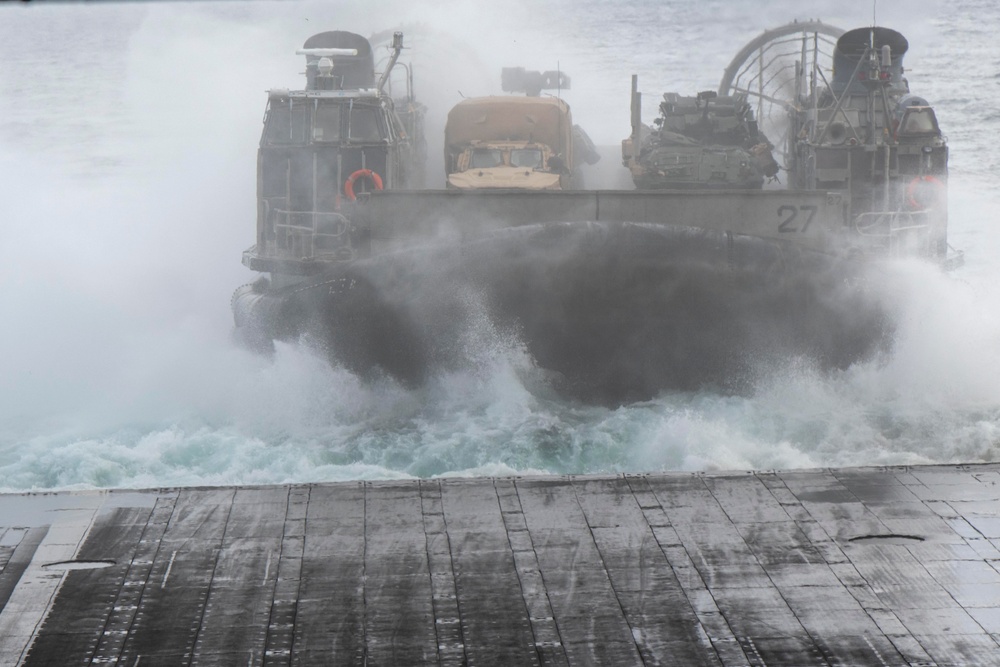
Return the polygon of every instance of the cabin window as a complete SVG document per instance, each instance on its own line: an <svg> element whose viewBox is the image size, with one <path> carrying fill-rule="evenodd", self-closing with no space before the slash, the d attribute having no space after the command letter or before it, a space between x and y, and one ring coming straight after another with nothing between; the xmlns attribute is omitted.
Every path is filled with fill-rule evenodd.
<svg viewBox="0 0 1000 667"><path fill-rule="evenodd" d="M918 135L935 134L939 131L933 111L929 108L911 108L907 109L898 129L899 134Z"/></svg>
<svg viewBox="0 0 1000 667"><path fill-rule="evenodd" d="M288 101L276 101L270 106L265 123L265 144L302 144L307 142L307 130L309 123L309 110L307 106L299 104L290 106Z"/></svg>
<svg viewBox="0 0 1000 667"><path fill-rule="evenodd" d="M533 169L542 167L542 154L541 150L535 149L515 149L511 151L511 165L515 167L528 168Z"/></svg>
<svg viewBox="0 0 1000 667"><path fill-rule="evenodd" d="M338 142L341 138L341 106L336 105L334 106L320 106L315 109L313 121L313 140L319 142Z"/></svg>
<svg viewBox="0 0 1000 667"><path fill-rule="evenodd" d="M378 122L377 109L369 107L356 107L350 112L349 129L349 139L353 141L361 141L366 142L382 140Z"/></svg>
<svg viewBox="0 0 1000 667"><path fill-rule="evenodd" d="M489 149L474 149L472 153L470 164L470 168L490 168L500 166L504 163L501 150Z"/></svg>

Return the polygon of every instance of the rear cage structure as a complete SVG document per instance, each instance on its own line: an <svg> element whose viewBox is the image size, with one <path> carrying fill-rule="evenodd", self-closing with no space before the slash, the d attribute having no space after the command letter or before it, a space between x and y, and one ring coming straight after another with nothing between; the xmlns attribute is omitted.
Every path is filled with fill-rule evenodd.
<svg viewBox="0 0 1000 667"><path fill-rule="evenodd" d="M892 29L875 26L848 31L817 21L801 21L766 31L746 45L726 68L718 94L745 93L755 100L756 115L763 129L782 147L782 163L790 188L838 190L852 199L848 227L858 252L894 257L915 255L930 258L951 269L961 264L964 257L947 243L947 143L928 100L911 93L902 62L909 45L905 37Z"/></svg>

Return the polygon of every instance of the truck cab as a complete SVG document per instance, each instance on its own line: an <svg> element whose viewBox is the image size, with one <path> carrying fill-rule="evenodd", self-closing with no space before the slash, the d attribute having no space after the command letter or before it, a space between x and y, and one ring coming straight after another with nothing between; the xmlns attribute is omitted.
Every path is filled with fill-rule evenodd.
<svg viewBox="0 0 1000 667"><path fill-rule="evenodd" d="M445 130L446 187L452 189L482 189L509 188L527 190L555 190L579 187L582 182L579 167L584 163L593 164L600 158L585 132L573 123L569 105L557 96L541 96L541 90L570 88L569 77L560 72L529 72L521 68L503 68L502 87L505 92L525 93L525 96L494 96L465 99L449 112Z"/></svg>

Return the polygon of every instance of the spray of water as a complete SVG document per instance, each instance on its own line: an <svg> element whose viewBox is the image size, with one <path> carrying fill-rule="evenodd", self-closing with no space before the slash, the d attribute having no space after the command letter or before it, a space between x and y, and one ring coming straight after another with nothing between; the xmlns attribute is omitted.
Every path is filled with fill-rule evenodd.
<svg viewBox="0 0 1000 667"><path fill-rule="evenodd" d="M443 371L417 390L387 380L363 381L302 344L281 344L269 359L231 345L228 299L232 289L254 276L239 265L239 252L253 241L255 155L265 88L297 85L301 64L292 51L311 33L338 27L369 34L389 27L360 4L333 9L324 3L222 5L54 7L17 13L2 7L2 96L0 178L9 194L0 200L0 395L0 490L288 482L424 476L760 468L993 460L1000 436L1000 303L996 201L987 186L990 161L970 159L976 138L958 130L951 183L953 244L967 249L968 264L950 277L917 262L887 266L882 287L899 308L900 324L892 354L836 373L822 373L795 359L761 376L751 396L674 392L615 409L578 404L556 395L545 372L535 367L515 335L478 319L467 340L471 369ZM429 126L443 127L443 116L460 95L497 93L501 65L548 69L556 62L574 76L573 116L601 144L615 144L628 134L628 76L635 69L653 91L709 89L731 54L731 33L745 17L738 11L724 31L712 10L664 7L658 43L679 47L631 63L621 55L637 53L635 27L650 24L646 3L623 3L613 11L574 3L574 12L553 1L486 17L461 2L399 10L399 21L411 32L418 96L433 105ZM923 80L941 87L941 122L956 128L977 103L924 73ZM57 89L42 68L58 69L61 54L39 45L43 32L75 54L72 76L60 69ZM954 74L947 52L938 51L931 65ZM471 58L467 35L475 24L490 28L477 33ZM421 38L419 25L451 38ZM439 44L439 53L423 55L426 43ZM787 21L790 9L767 25ZM887 20L891 2L878 11Z"/></svg>

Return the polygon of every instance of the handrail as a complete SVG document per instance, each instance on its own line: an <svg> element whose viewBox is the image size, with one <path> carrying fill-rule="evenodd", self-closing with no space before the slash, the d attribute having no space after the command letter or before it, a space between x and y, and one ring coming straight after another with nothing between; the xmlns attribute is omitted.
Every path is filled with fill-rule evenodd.
<svg viewBox="0 0 1000 667"><path fill-rule="evenodd" d="M891 257L913 256L914 251L924 255L930 255L930 236L931 226L927 220L928 211L884 211L880 212L863 212L854 218L854 227L859 236L884 239L883 247Z"/></svg>
<svg viewBox="0 0 1000 667"><path fill-rule="evenodd" d="M344 215L336 212L302 211L291 211L280 209L272 209L276 219L274 227L307 231L316 235L329 238L341 236L349 231L350 223ZM320 229L325 222L332 222L332 231ZM308 224L303 224L297 221L308 218Z"/></svg>
<svg viewBox="0 0 1000 667"><path fill-rule="evenodd" d="M292 211L274 208L270 211L273 218L273 227L276 232L283 232L283 244L293 255L303 259L326 257L333 257L338 259L354 257L349 233L351 226L349 220L339 212L307 211Z"/></svg>

